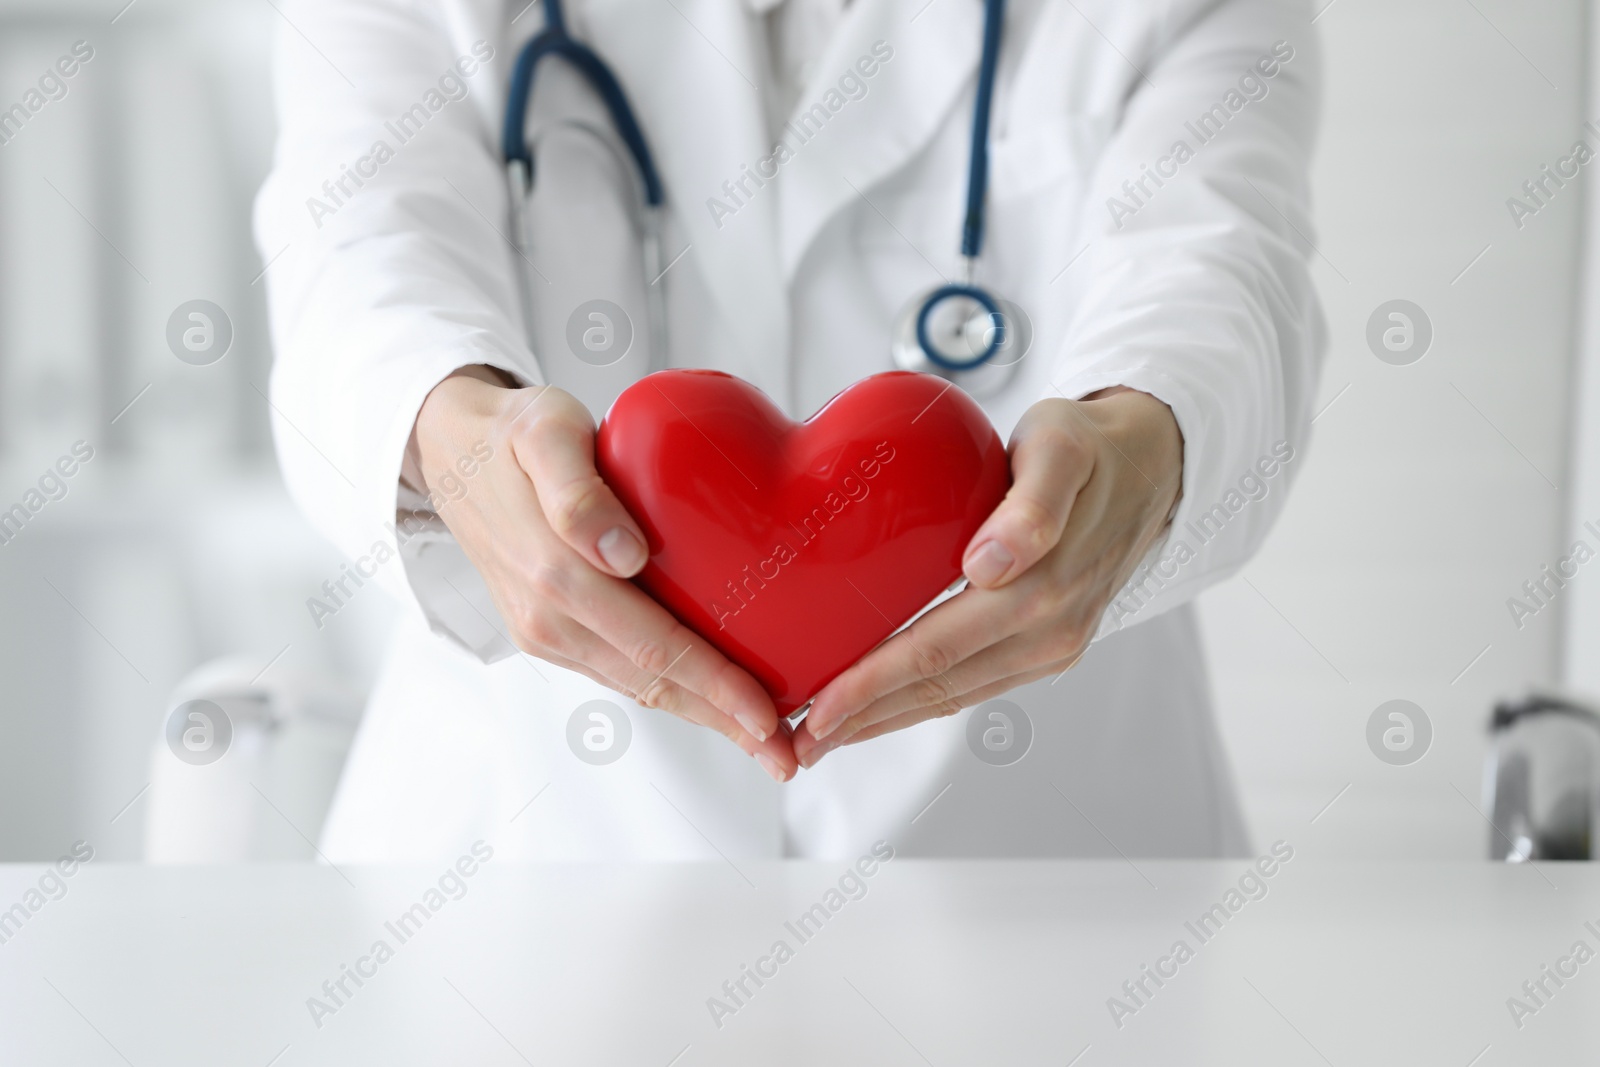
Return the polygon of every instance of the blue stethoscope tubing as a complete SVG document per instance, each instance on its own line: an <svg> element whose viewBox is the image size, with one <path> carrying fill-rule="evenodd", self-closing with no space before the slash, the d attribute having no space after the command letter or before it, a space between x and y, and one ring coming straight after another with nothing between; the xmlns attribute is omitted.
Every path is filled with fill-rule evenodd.
<svg viewBox="0 0 1600 1067"><path fill-rule="evenodd" d="M984 29L973 112L966 201L962 225L961 254L965 262L965 281L938 286L917 298L902 316L893 346L895 361L901 368L928 371L951 379L990 364L1007 342L1006 311L1000 301L972 280L985 235L990 120L1003 28L1005 0L984 0ZM664 204L663 184L638 119L617 77L606 62L567 31L561 0L543 0L546 25L520 52L513 72L502 134L502 145L512 189L513 241L521 260L531 265L524 207L535 180L535 152L527 137L527 116L537 70L545 56L560 56L598 95L637 175L644 212L645 260L652 321L652 363L665 360L664 304L657 281L660 267L660 212ZM931 337L931 318L940 305L959 298L976 308L956 333L983 337L982 349L965 358L944 353ZM605 135L580 123L566 123L590 131L615 152ZM529 291L528 269L522 268L524 295Z"/></svg>
<svg viewBox="0 0 1600 1067"><path fill-rule="evenodd" d="M527 204L536 177L535 147L527 135L527 117L538 67L546 57L558 56L583 78L605 106L613 130L638 179L641 210L637 223L642 237L644 286L649 324L648 372L665 367L667 346L665 300L659 280L662 273L661 218L664 199L663 185L637 116L613 70L598 54L569 34L561 0L543 0L545 26L521 50L513 72L502 132L502 147L511 188L511 225L525 326L531 335L535 317L532 295L537 273L531 262L532 242L528 229ZM552 126L586 134L611 154L618 154L613 138L588 123L568 120Z"/></svg>
<svg viewBox="0 0 1600 1067"><path fill-rule="evenodd" d="M560 55L588 82L606 106L616 132L633 160L642 184L644 202L655 209L663 204L663 189L653 158L635 114L618 80L608 65L594 51L571 36L567 30L561 0L543 0L546 19L546 28L530 40L519 55L512 77L502 137L504 155L508 164L519 162L532 174L534 162L526 137L526 115L531 100L534 77L541 60L550 55Z"/></svg>
<svg viewBox="0 0 1600 1067"><path fill-rule="evenodd" d="M971 280L974 265L981 253L985 230L988 169L989 130L1004 18L1004 0L985 0L984 32L974 104L969 154L968 185L962 231L961 254L967 265L967 282L942 285L924 296L916 312L915 332L918 354L942 370L952 372L971 370L993 359L1005 341L1005 319L998 300ZM933 344L928 334L930 316L941 302L961 296L977 304L988 321L985 349L965 360L949 358Z"/></svg>

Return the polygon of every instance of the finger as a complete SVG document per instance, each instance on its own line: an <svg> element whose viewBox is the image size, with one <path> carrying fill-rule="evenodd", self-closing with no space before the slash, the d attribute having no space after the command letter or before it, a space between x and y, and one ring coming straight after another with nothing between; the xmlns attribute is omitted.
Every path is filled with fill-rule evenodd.
<svg viewBox="0 0 1600 1067"><path fill-rule="evenodd" d="M1076 635L1034 632L1019 633L972 655L938 677L911 683L885 694L845 720L826 740L835 744L847 743L854 734L911 711L932 709L933 714L951 714L968 704L962 703L969 694L983 690L1001 680L1052 669L1059 672L1060 664L1072 662L1083 652ZM808 751L819 741L808 730L797 736L796 748L803 765Z"/></svg>
<svg viewBox="0 0 1600 1067"><path fill-rule="evenodd" d="M770 697L754 678L733 664L634 585L585 565L570 546L556 536L535 504L525 509L513 507L502 528L519 529L536 550L515 558L512 580L491 585L511 589L518 595L503 598L502 612L531 646L547 647L550 643L540 631L551 626L563 614L571 616L637 667L653 676L660 675L695 692L760 739L773 737L779 719Z"/></svg>
<svg viewBox="0 0 1600 1067"><path fill-rule="evenodd" d="M598 635L568 619L559 628L558 649L543 658L572 669L644 706L661 710L720 733L758 761L769 776L780 782L788 781L799 770L788 730L778 729L762 740L697 694L663 677L654 677L641 670Z"/></svg>
<svg viewBox="0 0 1600 1067"><path fill-rule="evenodd" d="M960 691L948 678L948 671L976 652L1019 631L1027 618L1017 607L1018 591L1000 592L974 589L962 592L917 620L834 679L816 697L806 720L808 733L819 740L827 737L839 724L883 696L909 685L926 682L926 688L948 694Z"/></svg>
<svg viewBox="0 0 1600 1067"><path fill-rule="evenodd" d="M1053 664L996 681L939 706L910 709L861 729L845 737L834 737L824 742L814 743L802 749L802 737L797 733L797 752L801 767L814 768L823 757L838 748L859 743L912 727L932 719L946 717L956 711L977 705L1044 677L1070 668L1070 664Z"/></svg>
<svg viewBox="0 0 1600 1067"><path fill-rule="evenodd" d="M695 693L760 740L767 740L777 733L779 719L771 698L755 678L729 661L706 640L676 620L671 614L633 585L600 575L568 576L578 585L577 594L563 597L565 608L579 621L627 659L648 680L669 682Z"/></svg>
<svg viewBox="0 0 1600 1067"><path fill-rule="evenodd" d="M1078 493L1087 482L1093 469L1095 449L1083 432L1045 421L1044 416L1025 416L1013 437L1011 452L1013 483L1005 498L974 535L963 558L963 572L974 586L991 589L1007 584L1035 564L1059 541Z"/></svg>
<svg viewBox="0 0 1600 1067"><path fill-rule="evenodd" d="M565 543L599 570L625 579L643 569L649 555L642 531L598 473L594 458L594 422L586 407L560 389L546 388L515 418L511 435L517 459L531 480L549 525Z"/></svg>

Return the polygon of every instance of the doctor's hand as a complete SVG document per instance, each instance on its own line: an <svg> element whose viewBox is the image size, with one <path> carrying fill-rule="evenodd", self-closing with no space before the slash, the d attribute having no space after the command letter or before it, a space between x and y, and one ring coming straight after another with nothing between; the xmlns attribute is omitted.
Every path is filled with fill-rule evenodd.
<svg viewBox="0 0 1600 1067"><path fill-rule="evenodd" d="M720 732L759 761L770 776L784 782L798 769L789 732L762 686L627 580L644 566L648 555L642 531L599 476L594 463L594 423L587 409L571 395L552 387L513 388L490 367L469 367L442 381L426 398L415 423L416 459L430 491L453 484L457 495L435 491L441 516L487 584L514 643L523 652L576 671L648 707L661 709ZM487 441L493 452L464 494L451 478L459 460Z"/></svg>
<svg viewBox="0 0 1600 1067"><path fill-rule="evenodd" d="M1165 527L1181 485L1184 442L1169 407L1147 394L1118 386L1078 401L1051 399L1034 404L1019 421L1009 446L1014 485L969 543L962 564L970 586L925 615L838 676L817 695L805 723L794 735L794 749L802 765L810 768L830 750L957 712L1040 678L1062 673L1076 663L1091 642L1104 610Z"/></svg>

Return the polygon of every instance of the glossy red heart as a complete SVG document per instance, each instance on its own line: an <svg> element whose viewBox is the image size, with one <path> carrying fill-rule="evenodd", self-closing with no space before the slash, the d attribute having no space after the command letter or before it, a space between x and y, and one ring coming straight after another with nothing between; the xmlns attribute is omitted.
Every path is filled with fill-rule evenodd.
<svg viewBox="0 0 1600 1067"><path fill-rule="evenodd" d="M651 559L635 581L670 612L762 683L783 715L803 705L831 680L910 619L960 576L964 547L1010 487L1009 463L1003 444L980 407L960 389L937 377L900 371L872 375L841 392L805 423L793 423L757 388L731 375L707 370L668 370L647 376L621 393L605 416L597 437L597 468L646 533Z"/></svg>

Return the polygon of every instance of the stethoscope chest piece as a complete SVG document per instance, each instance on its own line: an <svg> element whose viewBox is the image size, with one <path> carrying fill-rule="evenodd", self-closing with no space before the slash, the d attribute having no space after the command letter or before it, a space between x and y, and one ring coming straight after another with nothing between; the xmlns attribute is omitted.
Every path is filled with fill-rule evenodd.
<svg viewBox="0 0 1600 1067"><path fill-rule="evenodd" d="M957 382L970 394L979 397L991 396L1003 390L1013 379L1031 338L1026 316L1012 303L997 299L982 288L968 284L947 284L918 296L903 310L895 328L892 344L894 363L900 369L932 374Z"/></svg>

